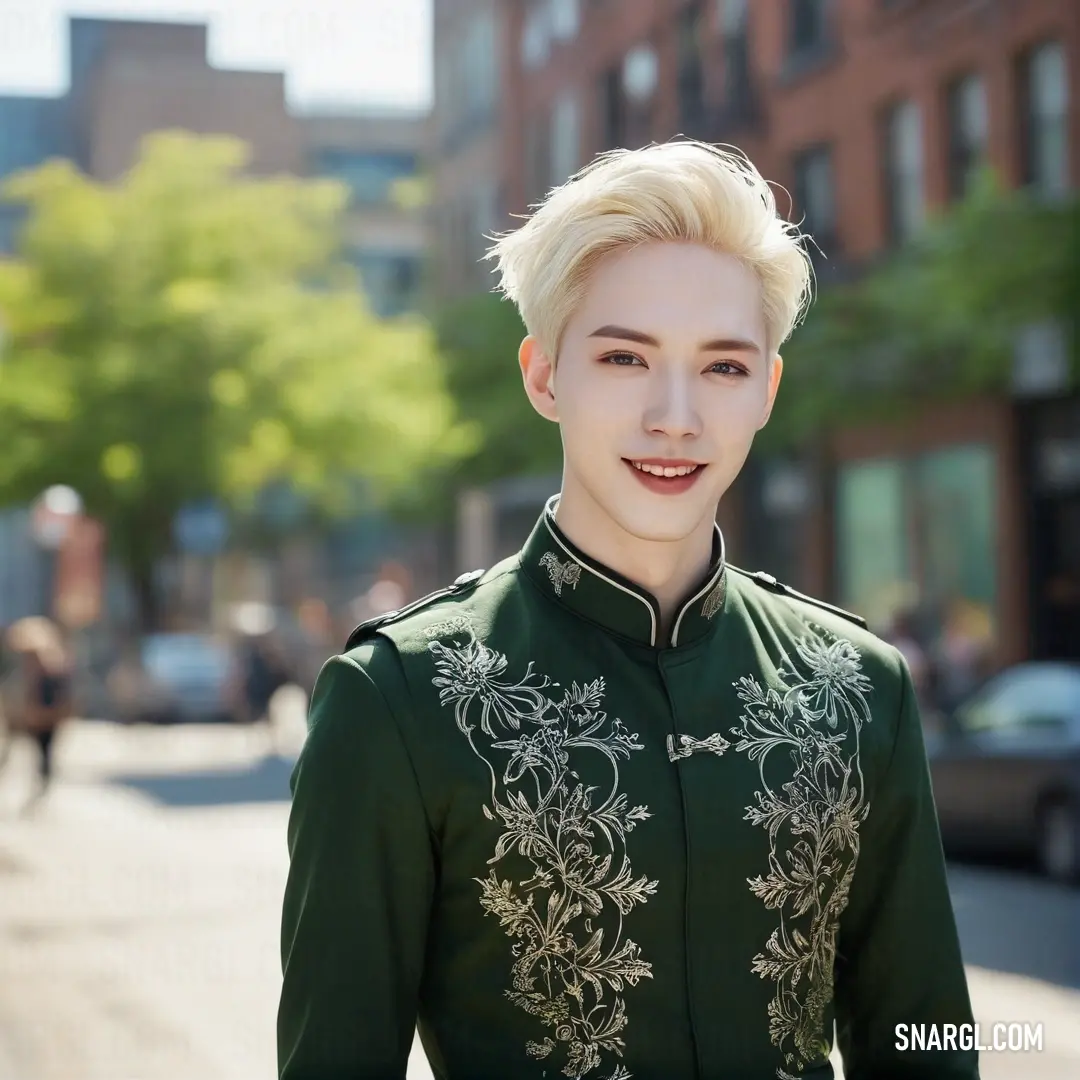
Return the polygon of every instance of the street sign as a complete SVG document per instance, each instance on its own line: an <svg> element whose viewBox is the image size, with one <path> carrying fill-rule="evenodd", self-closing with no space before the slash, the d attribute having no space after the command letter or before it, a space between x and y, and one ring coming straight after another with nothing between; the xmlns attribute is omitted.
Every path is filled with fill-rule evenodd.
<svg viewBox="0 0 1080 1080"><path fill-rule="evenodd" d="M229 525L224 510L215 502L208 500L184 507L176 516L173 526L173 537L177 547L184 553L208 556L220 553L226 545L229 534Z"/></svg>

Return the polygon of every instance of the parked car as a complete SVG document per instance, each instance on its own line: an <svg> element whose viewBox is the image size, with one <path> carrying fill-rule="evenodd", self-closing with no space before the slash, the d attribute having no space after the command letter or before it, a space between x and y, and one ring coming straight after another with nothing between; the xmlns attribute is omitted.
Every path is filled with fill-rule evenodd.
<svg viewBox="0 0 1080 1080"><path fill-rule="evenodd" d="M1080 664L1064 662L1034 662L1013 666L988 680L927 735L927 750L944 845L955 853L1034 857L1045 875L1060 881L1080 882Z"/></svg>
<svg viewBox="0 0 1080 1080"><path fill-rule="evenodd" d="M173 723L186 722L234 722L241 717L235 653L228 642L212 635L195 633L154 633L141 638L134 655L121 660L109 677L110 710L116 718L126 722Z"/></svg>

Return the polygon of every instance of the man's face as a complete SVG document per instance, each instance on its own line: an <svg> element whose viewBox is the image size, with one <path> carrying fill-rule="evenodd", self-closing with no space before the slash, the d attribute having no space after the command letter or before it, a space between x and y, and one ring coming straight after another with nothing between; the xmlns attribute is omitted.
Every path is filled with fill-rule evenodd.
<svg viewBox="0 0 1080 1080"><path fill-rule="evenodd" d="M529 398L542 416L560 424L564 453L563 500L596 529L610 523L639 540L677 542L712 524L719 501L744 464L755 434L767 421L780 379L782 360L767 357L759 280L737 259L691 243L657 243L612 253L598 264L583 302L567 326L555 366L530 337L523 341L519 357ZM681 475L656 476L665 469Z"/></svg>

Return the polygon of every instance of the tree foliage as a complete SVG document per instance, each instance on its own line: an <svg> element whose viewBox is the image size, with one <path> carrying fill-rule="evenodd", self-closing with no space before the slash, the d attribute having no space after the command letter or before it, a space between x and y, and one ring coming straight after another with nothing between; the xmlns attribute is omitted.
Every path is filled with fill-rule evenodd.
<svg viewBox="0 0 1080 1080"><path fill-rule="evenodd" d="M503 478L558 472L560 461L560 444L557 426L539 417L525 395L517 359L518 347L526 332L514 305L493 292L473 295L443 307L433 318L439 351L444 363L446 382L460 418L479 434L471 452L430 476L421 502L424 514L448 513L455 490L467 486L481 486Z"/></svg>
<svg viewBox="0 0 1080 1080"><path fill-rule="evenodd" d="M390 498L409 488L419 472L468 452L474 435L454 417L430 327L415 317L382 322L372 314L338 250L346 191L332 182L247 176L247 148L235 140L164 132L146 140L140 160L115 187L98 183L59 160L10 180L4 195L27 210L17 258L0 263L0 318L6 335L0 366L0 499L29 500L50 483L69 483L108 528L111 547L145 590L154 561L168 549L175 513L190 501L211 497L245 507L268 482L288 480L329 513L345 511L358 476L376 496Z"/></svg>
<svg viewBox="0 0 1080 1080"><path fill-rule="evenodd" d="M773 419L763 433L762 442L775 447L800 443L829 428L846 423L891 419L925 401L1007 392L1016 334L1023 325L1052 318L1074 324L1080 309L1080 213L1076 202L1044 203L1023 192L1003 193L990 172L985 172L965 202L932 220L917 239L852 283L825 288L785 349L785 375Z"/></svg>

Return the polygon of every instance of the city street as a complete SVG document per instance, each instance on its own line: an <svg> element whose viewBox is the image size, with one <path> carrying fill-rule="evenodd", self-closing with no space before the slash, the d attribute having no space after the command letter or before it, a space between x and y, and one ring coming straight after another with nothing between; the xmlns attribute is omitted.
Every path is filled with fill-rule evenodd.
<svg viewBox="0 0 1080 1080"><path fill-rule="evenodd" d="M295 701L283 704L277 755L264 731L229 728L123 729L105 723L76 723L63 732L58 754L59 781L53 794L30 815L21 814L32 762L29 746L18 744L0 785L0 1080L255 1080L275 1076L274 1020L279 984L278 927L286 858L287 779L302 733L302 714ZM983 1055L984 1080L1064 1080L1080 1075L1080 895L1022 874L966 866L954 872L954 889L977 1014L986 1029L995 1021L1041 1021L1046 1036L1043 1053ZM430 1077L422 1058L415 1055L410 1080Z"/></svg>

